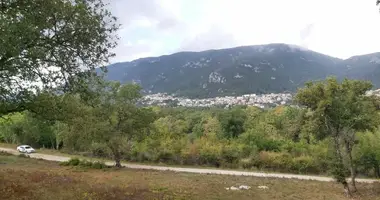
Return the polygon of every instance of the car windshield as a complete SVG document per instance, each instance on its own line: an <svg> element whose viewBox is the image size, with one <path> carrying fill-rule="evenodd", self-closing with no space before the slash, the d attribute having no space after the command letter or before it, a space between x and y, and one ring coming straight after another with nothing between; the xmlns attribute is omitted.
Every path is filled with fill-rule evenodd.
<svg viewBox="0 0 380 200"><path fill-rule="evenodd" d="M30 149L32 147L27 146L23 147L26 149Z"/></svg>

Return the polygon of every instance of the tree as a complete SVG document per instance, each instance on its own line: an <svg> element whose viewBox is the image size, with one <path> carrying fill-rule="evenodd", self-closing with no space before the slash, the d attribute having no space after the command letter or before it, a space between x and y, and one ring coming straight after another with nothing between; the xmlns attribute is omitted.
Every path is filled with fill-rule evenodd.
<svg viewBox="0 0 380 200"><path fill-rule="evenodd" d="M62 86L64 91L68 91L79 85L82 79L92 76L96 67L103 67L114 54L108 50L115 47L117 38L114 33L118 28L116 20L106 8L102 0L1 0L0 5L0 53L0 115L24 110L28 108L38 90L42 88L51 88Z"/></svg>
<svg viewBox="0 0 380 200"><path fill-rule="evenodd" d="M325 125L319 129L326 129L333 140L335 160L332 171L338 182L342 183L347 194L351 195L345 174L344 155L341 148L343 146L348 156L353 186L356 191L355 182L356 172L352 157L352 152L355 142L355 135L357 131L365 130L374 128L377 120L377 115L375 107L370 97L365 96L366 91L372 88L371 82L344 79L340 84L334 77L329 77L327 80L313 83L307 83L306 86L298 91L295 99L299 104L308 108L313 112L313 117Z"/></svg>
<svg viewBox="0 0 380 200"><path fill-rule="evenodd" d="M380 146L378 145L380 141L380 134L379 130L378 130L373 133L372 132L368 132L358 135L358 139L359 141L357 147L354 151L354 156L357 163L361 166L363 171L368 174L368 172L373 171L373 175L378 178L380 178Z"/></svg>
<svg viewBox="0 0 380 200"><path fill-rule="evenodd" d="M112 154L117 167L121 167L121 160L122 154L125 150L125 144L131 141L133 137L138 135L145 130L149 128L149 126L154 120L154 114L151 109L138 107L136 105L137 100L141 97L140 90L141 90L140 86L133 84L128 84L122 85L117 82L113 82L109 83L106 83L104 88L101 92L101 99L99 104L93 108L93 114L98 122L94 124L92 136L87 139L100 143L105 143Z"/></svg>
<svg viewBox="0 0 380 200"><path fill-rule="evenodd" d="M223 136L223 131L220 123L216 117L208 117L205 119L205 123L203 125L204 135L212 135L219 136L221 139Z"/></svg>
<svg viewBox="0 0 380 200"><path fill-rule="evenodd" d="M290 107L286 107L285 111L282 118L282 122L283 130L285 131L284 134L289 138L295 142L299 142L301 138L301 134L302 126L304 125L305 117L305 109L302 109Z"/></svg>
<svg viewBox="0 0 380 200"><path fill-rule="evenodd" d="M241 134L244 132L244 123L246 118L246 114L243 109L241 109L234 107L236 108L230 108L232 109L226 111L224 110L220 111L220 112L217 117L222 127L224 136L226 138L236 138Z"/></svg>
<svg viewBox="0 0 380 200"><path fill-rule="evenodd" d="M260 115L264 114L263 113L263 110L261 108L254 106L250 106L245 109L246 114L246 118L244 126L244 129L247 130L251 128L254 128L257 123L258 123L260 119Z"/></svg>

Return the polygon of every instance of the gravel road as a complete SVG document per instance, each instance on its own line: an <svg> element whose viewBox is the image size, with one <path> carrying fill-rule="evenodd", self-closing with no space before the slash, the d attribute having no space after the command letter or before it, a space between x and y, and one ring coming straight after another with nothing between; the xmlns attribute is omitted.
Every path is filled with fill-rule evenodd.
<svg viewBox="0 0 380 200"><path fill-rule="evenodd" d="M189 173L208 174L230 175L241 176L265 177L276 178L298 179L303 180L307 180L324 181L326 182L331 181L335 181L329 177L317 176L299 175L293 174L271 173L254 172L240 171L227 170L211 169L189 168L175 167L168 167L160 166L146 165L132 164L122 163L122 165L128 168L139 169L145 169L163 171L185 172ZM67 161L71 158L67 157L36 153L33 153L28 155L32 158L37 158L52 161L56 161L60 162ZM0 147L0 151L2 151L17 155L21 153L13 149L5 148ZM375 179L357 179L356 178L357 182L368 183L372 183L380 181ZM107 162L104 164L111 166L115 164L112 162Z"/></svg>

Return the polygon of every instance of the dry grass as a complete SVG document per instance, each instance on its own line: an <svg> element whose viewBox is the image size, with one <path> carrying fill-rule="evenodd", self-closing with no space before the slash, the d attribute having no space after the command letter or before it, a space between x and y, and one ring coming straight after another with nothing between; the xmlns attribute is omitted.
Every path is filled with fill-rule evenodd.
<svg viewBox="0 0 380 200"><path fill-rule="evenodd" d="M283 200L294 199L304 199L313 200L317 199L336 200L346 199L343 194L341 186L334 183L278 179L212 175L201 175L195 174L124 169L116 169L98 170L62 167L57 163L0 154L0 199L26 199L31 200L58 199L130 199L134 200L165 199L236 199L243 200L247 199L264 200L279 199ZM355 195L355 199L371 200L380 199L380 184L359 184L359 192ZM251 190L243 191L227 191L224 187L243 185L242 184L251 186ZM260 185L267 185L269 190L261 190L256 187Z"/></svg>

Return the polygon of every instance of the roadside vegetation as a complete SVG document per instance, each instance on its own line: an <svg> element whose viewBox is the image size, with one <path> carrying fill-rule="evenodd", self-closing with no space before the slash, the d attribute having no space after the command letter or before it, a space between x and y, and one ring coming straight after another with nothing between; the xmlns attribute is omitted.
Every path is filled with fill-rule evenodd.
<svg viewBox="0 0 380 200"><path fill-rule="evenodd" d="M83 159L81 160L77 158L72 158L68 161L65 161L60 163L61 166L75 166L84 168L101 169L109 168L105 163L98 161L94 161L94 162Z"/></svg>

